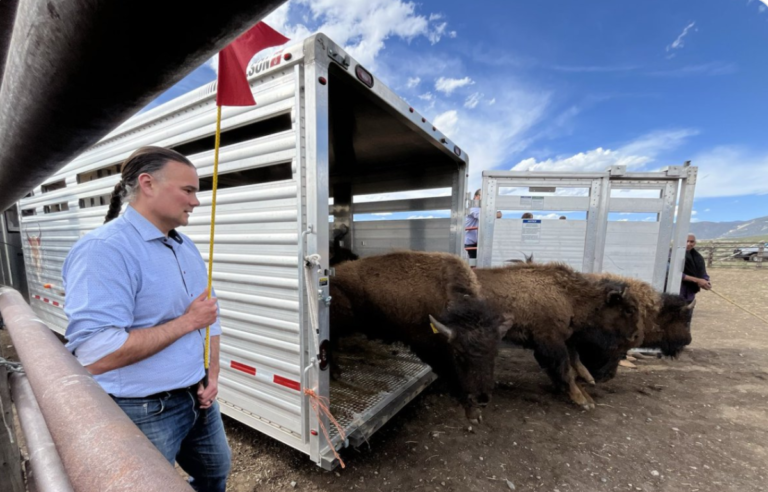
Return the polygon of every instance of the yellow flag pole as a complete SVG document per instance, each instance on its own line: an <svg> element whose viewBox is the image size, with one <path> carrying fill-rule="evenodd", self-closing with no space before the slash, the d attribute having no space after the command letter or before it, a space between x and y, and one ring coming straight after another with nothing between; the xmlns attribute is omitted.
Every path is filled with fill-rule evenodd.
<svg viewBox="0 0 768 492"><path fill-rule="evenodd" d="M219 148L220 146L221 121L222 107L217 105L217 115L215 139L214 167L212 181L211 225L209 244L208 275L208 298L210 299L212 295L212 272L213 264L214 242L216 202L218 178ZM207 387L208 381L208 375L210 364L210 326L206 326L206 331L204 351L205 384Z"/></svg>

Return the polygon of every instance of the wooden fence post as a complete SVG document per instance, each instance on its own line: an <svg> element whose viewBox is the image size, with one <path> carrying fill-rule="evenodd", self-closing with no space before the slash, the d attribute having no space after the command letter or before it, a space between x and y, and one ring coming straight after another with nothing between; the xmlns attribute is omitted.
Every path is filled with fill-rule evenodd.
<svg viewBox="0 0 768 492"><path fill-rule="evenodd" d="M708 254L707 265L708 267L712 267L713 262L713 258L715 246L715 242L714 244L713 242L709 248Z"/></svg>
<svg viewBox="0 0 768 492"><path fill-rule="evenodd" d="M10 390L9 376L5 365L0 364L0 486L0 490L4 492L22 492L26 490L24 485L21 464L21 456L15 431Z"/></svg>

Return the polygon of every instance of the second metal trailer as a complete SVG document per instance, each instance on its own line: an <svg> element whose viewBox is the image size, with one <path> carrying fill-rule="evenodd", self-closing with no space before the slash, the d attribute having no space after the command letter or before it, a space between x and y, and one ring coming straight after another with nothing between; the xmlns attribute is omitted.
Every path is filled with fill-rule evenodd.
<svg viewBox="0 0 768 492"><path fill-rule="evenodd" d="M682 166L669 166L658 172L627 172L625 166L614 166L602 173L579 173L488 171L483 172L482 205L480 216L477 267L499 266L511 261L519 261L531 254L539 262L556 261L565 262L580 272L610 272L647 281L659 291L677 293L680 287L698 168L686 164ZM504 210L505 218L497 221L496 210ZM525 212L536 214L530 218L522 218Z"/></svg>

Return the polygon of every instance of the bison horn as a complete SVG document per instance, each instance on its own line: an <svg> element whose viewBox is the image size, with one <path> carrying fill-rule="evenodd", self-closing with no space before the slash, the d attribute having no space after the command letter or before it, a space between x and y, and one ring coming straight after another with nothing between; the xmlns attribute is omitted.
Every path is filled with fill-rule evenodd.
<svg viewBox="0 0 768 492"><path fill-rule="evenodd" d="M447 337L449 342L453 341L455 337L455 332L450 328L446 326L438 321L431 315L428 316L432 325L437 331Z"/></svg>
<svg viewBox="0 0 768 492"><path fill-rule="evenodd" d="M694 299L691 303L685 306L682 310L685 311L689 311L694 309L696 303L696 299Z"/></svg>

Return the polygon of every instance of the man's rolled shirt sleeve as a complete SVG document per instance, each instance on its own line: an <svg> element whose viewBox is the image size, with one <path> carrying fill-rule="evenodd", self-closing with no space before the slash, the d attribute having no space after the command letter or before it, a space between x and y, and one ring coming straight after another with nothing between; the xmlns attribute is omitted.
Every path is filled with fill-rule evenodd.
<svg viewBox="0 0 768 492"><path fill-rule="evenodd" d="M76 245L68 256L63 268L63 276L66 295L65 310L69 323L66 331L67 347L78 359L84 367L94 363L119 349L128 339L127 328L132 325L135 300L136 278L129 270L124 257L120 251L111 245L99 240L90 240Z"/></svg>

